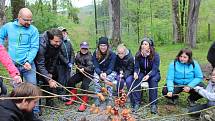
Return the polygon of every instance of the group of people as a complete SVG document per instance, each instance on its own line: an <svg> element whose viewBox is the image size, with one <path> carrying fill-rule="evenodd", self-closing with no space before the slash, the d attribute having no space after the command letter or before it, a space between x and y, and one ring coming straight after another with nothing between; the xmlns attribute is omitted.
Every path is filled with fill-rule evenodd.
<svg viewBox="0 0 215 121"><path fill-rule="evenodd" d="M138 50L134 56L132 56L131 52L123 43L117 46L116 53L112 50L107 37L100 37L98 41L96 50L91 54L89 47L89 43L83 40L80 44L80 50L75 54L67 34L68 34L66 29L61 27L48 30L40 35L37 29L31 24L32 20L32 12L27 8L22 8L19 12L18 17L14 22L10 22L1 27L0 32L0 60L4 66L5 66L13 80L14 90L11 94L11 97L40 96L42 94L36 86L40 81L50 86L44 88L51 93L57 87L57 94L65 94L64 88L59 88L58 82L64 86L70 86L72 95L65 105L71 105L78 100L77 93L76 84L82 81L81 88L83 93L87 94L91 82L93 83L95 93L101 93L104 87L107 91L106 105L113 105L113 88L116 88L116 92L121 92L124 88L124 83L126 83L127 90L130 91L128 96L130 100L130 104L132 111L137 112L140 106L142 98L141 91L140 92L142 82L148 82L149 86L149 102L151 105L150 110L152 114L158 114L157 110L158 84L161 78L159 69L160 63L160 58L158 53L156 52L153 40L149 38L142 39ZM166 84L163 89L162 93L172 104L176 104L180 92L191 93L187 100L192 107L196 101L202 97L206 97L210 102L197 109L191 109L191 111L200 109L215 105L215 88L214 83L215 71L213 71L211 80L206 89L204 89L203 76L201 69L197 61L193 60L192 55L192 51L186 48L179 51L174 61L170 63L166 80ZM4 113L9 110L13 119L14 120L31 120L26 116L22 115L23 112L31 112L33 108L34 114L39 111L37 104L39 97L34 97L36 98L13 100L6 105L4 101L0 103L0 110L5 112L1 113L0 119L9 120ZM86 104L89 100L87 95L83 95L81 98L82 103L78 109L80 111L85 111L87 107ZM208 59L214 68L214 52L215 44L213 44L208 53ZM95 97L94 102L97 106L100 106L102 102L98 97ZM49 97L46 101L46 105L53 106L53 100ZM6 39L8 42L8 54L3 44ZM72 67L76 67L76 73L71 76L70 74ZM115 79L117 83L115 87L112 83ZM28 83L22 83L23 78ZM7 107L7 106L12 107L12 109ZM39 74L35 75L37 71Z"/></svg>

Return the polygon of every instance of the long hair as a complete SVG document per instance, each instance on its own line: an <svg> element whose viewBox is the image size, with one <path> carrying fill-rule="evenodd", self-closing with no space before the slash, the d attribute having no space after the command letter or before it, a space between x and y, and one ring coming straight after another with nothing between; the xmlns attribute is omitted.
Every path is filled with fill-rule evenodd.
<svg viewBox="0 0 215 121"><path fill-rule="evenodd" d="M99 60L97 61L101 61L102 57L102 53L99 47L99 43L97 46L96 54L96 58ZM105 59L108 58L109 54L110 54L109 45L107 45L107 49Z"/></svg>
<svg viewBox="0 0 215 121"><path fill-rule="evenodd" d="M185 49L181 49L177 55L175 59L176 61L180 61L179 58L184 52L189 58L188 61L188 64L192 64L193 63L192 54L192 50L191 50L187 48L183 48Z"/></svg>
<svg viewBox="0 0 215 121"><path fill-rule="evenodd" d="M141 53L141 47L144 41L147 41L149 43L149 47L150 51L149 59L151 62L154 58L155 52L154 46L152 44L151 40L149 38L145 38L141 41L141 45L140 43L139 49L136 55L137 58L140 58L142 56Z"/></svg>

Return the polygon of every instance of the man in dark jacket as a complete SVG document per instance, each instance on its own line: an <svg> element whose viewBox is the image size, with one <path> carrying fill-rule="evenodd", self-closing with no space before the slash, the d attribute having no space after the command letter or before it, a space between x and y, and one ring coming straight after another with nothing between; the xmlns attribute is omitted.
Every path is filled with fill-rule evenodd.
<svg viewBox="0 0 215 121"><path fill-rule="evenodd" d="M213 42L213 43L209 49L207 57L208 61L210 62L214 69L215 67L215 42Z"/></svg>
<svg viewBox="0 0 215 121"><path fill-rule="evenodd" d="M63 36L63 40L60 50L59 57L57 62L57 66L58 80L63 86L68 86L66 85L70 77L70 73L72 72L72 67L74 59L74 51L71 43L69 38L68 37L68 33L66 29L62 27L58 27L58 29L62 32ZM59 88L58 93L58 94L65 95L65 91L61 88ZM62 99L64 100L64 98L59 98Z"/></svg>
<svg viewBox="0 0 215 121"><path fill-rule="evenodd" d="M56 88L57 86L55 79L55 67L60 49L60 48L62 41L63 38L62 33L59 29L54 29L56 28L44 32L44 34L38 39L40 39L40 43L39 50L36 57L35 61L37 69L37 71L43 75L45 76L38 75L38 80L44 82L44 84L49 84L50 87L45 90L53 92L52 91L54 90L50 89L51 88ZM54 105L52 100L49 98L50 99L46 99L46 105L52 106Z"/></svg>
<svg viewBox="0 0 215 121"><path fill-rule="evenodd" d="M80 50L81 51L77 52L75 59L75 64L77 65L76 74L71 77L68 83L68 86L75 87L75 85L79 83L80 82L82 82L81 87L81 89L86 90L88 90L91 80L82 73L84 73L86 72L92 75L93 75L93 67L92 56L89 50L89 44L85 41L80 44ZM77 97L76 96L72 96L70 101L66 102L66 105L72 105L75 99L76 101L77 99ZM86 110L87 106L83 103L79 108L79 109L77 110L82 112ZM82 95L82 99L86 104L88 101L88 97L89 96L85 95L83 97ZM71 89L71 93L73 94L77 94L77 89L73 89L75 88ZM85 91L83 91L83 93L88 93Z"/></svg>
<svg viewBox="0 0 215 121"><path fill-rule="evenodd" d="M117 51L117 55L115 65L115 70L117 74L116 78L117 82L117 86L116 86L118 94L119 96L120 90L122 90L124 86L124 82L126 82L127 89L130 89L131 84L133 80L134 66L134 59L130 51L122 44L120 44L119 46L118 44ZM131 96L129 95L131 103L132 106L134 102Z"/></svg>
<svg viewBox="0 0 215 121"><path fill-rule="evenodd" d="M31 113L36 104L36 102L40 99L38 98L28 98L24 99L20 99L6 100L1 100L0 103L0 121L43 121L39 119L36 120L33 120L32 114L34 113ZM21 83L12 91L10 97L26 97L33 96L31 97L37 96L41 96L41 94L40 89L36 86L32 84L28 83ZM29 115L24 115L26 114L31 114Z"/></svg>

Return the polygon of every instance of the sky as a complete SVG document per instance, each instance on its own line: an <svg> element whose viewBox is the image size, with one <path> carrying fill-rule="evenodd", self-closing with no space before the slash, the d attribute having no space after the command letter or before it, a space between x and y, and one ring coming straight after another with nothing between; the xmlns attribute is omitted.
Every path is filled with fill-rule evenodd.
<svg viewBox="0 0 215 121"><path fill-rule="evenodd" d="M93 4L93 0L71 0L73 4L73 6L78 7L78 8L81 7L86 6L92 4ZM10 0L6 0L6 5L8 6L10 2ZM36 1L34 0L29 0L32 1Z"/></svg>

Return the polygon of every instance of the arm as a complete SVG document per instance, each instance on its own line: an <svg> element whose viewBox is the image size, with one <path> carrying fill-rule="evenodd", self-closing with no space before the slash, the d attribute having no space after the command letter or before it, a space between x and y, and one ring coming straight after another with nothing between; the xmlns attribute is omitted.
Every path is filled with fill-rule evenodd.
<svg viewBox="0 0 215 121"><path fill-rule="evenodd" d="M4 43L5 38L8 36L6 26L7 28L7 24L3 26L0 28L0 44L3 45Z"/></svg>
<svg viewBox="0 0 215 121"><path fill-rule="evenodd" d="M140 69L140 66L139 61L137 57L138 56L135 56L135 59L134 70L135 73L136 71L137 75Z"/></svg>
<svg viewBox="0 0 215 121"><path fill-rule="evenodd" d="M33 34L31 36L30 48L28 54L28 55L24 62L27 62L32 63L36 56L39 48L39 33L37 29L36 28L33 32Z"/></svg>
<svg viewBox="0 0 215 121"><path fill-rule="evenodd" d="M207 88L206 89L202 88L199 88L198 93L205 98L206 98L210 101L215 101L215 92L211 92L211 89L212 91L214 87L215 89L215 87L214 85L213 87L211 82L209 82Z"/></svg>
<svg viewBox="0 0 215 121"><path fill-rule="evenodd" d="M93 64L95 67L95 71L99 76L101 73L101 71L99 67L99 63L96 57L96 50L93 54Z"/></svg>
<svg viewBox="0 0 215 121"><path fill-rule="evenodd" d="M3 45L0 45L0 50L1 56L0 57L0 61L7 70L9 73L11 77L13 77L21 74L19 72L18 70L14 65L10 57L5 49Z"/></svg>
<svg viewBox="0 0 215 121"><path fill-rule="evenodd" d="M85 67L84 68L85 71L89 72L93 72L93 68L92 55L90 54L88 55L87 56L87 57L85 61L87 66Z"/></svg>
<svg viewBox="0 0 215 121"><path fill-rule="evenodd" d="M151 73L149 73L149 77L151 77L155 76L158 72L160 63L160 58L158 54L156 52L155 54L154 61L153 61Z"/></svg>
<svg viewBox="0 0 215 121"><path fill-rule="evenodd" d="M134 67L134 60L133 56L131 56L128 62L128 66L125 71L124 74L125 80L129 75L133 75Z"/></svg>
<svg viewBox="0 0 215 121"><path fill-rule="evenodd" d="M195 64L194 71L194 78L188 85L188 86L193 88L194 87L198 84L203 80L203 75L201 69L199 65L195 60L194 62L194 66ZM192 66L191 64L190 66Z"/></svg>
<svg viewBox="0 0 215 121"><path fill-rule="evenodd" d="M107 71L105 72L107 75L111 74L114 69L115 61L116 61L116 57L115 53L111 52L110 59L110 63L109 63Z"/></svg>
<svg viewBox="0 0 215 121"><path fill-rule="evenodd" d="M175 75L174 62L171 62L168 69L166 81L167 81L167 86L168 92L173 92L174 90L174 80L175 76L173 75Z"/></svg>

